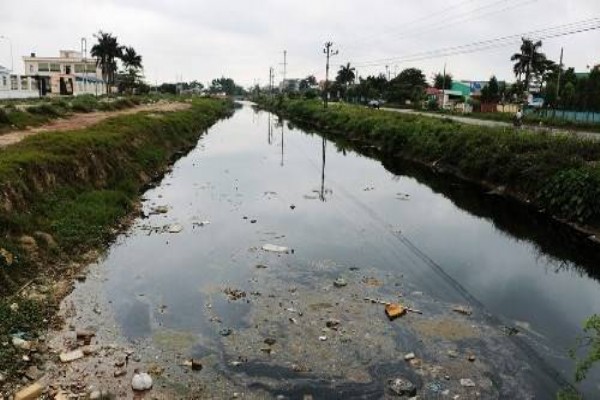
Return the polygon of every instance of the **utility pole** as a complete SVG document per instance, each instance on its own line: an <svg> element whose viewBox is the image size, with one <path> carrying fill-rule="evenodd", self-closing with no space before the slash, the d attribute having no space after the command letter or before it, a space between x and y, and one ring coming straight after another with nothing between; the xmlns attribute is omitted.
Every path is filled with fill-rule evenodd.
<svg viewBox="0 0 600 400"><path fill-rule="evenodd" d="M286 90L286 86L287 66L287 50L284 50L283 53L284 57L283 66L283 75L282 88L282 92L285 92Z"/></svg>
<svg viewBox="0 0 600 400"><path fill-rule="evenodd" d="M269 69L269 96L272 97L273 87L272 82L273 84L273 69L271 66Z"/></svg>
<svg viewBox="0 0 600 400"><path fill-rule="evenodd" d="M325 43L323 51L326 55L326 71L325 90L324 107L326 108L328 107L329 91L329 75L330 57L338 54L340 52L337 50L332 50L333 42L329 41Z"/></svg>
<svg viewBox="0 0 600 400"><path fill-rule="evenodd" d="M325 137L322 137L322 163L321 178L321 182L320 199L322 202L326 202L325 195L325 174L326 152L326 142Z"/></svg>
<svg viewBox="0 0 600 400"><path fill-rule="evenodd" d="M386 71L386 75L389 82L390 80L390 70L388 65L385 66Z"/></svg>
<svg viewBox="0 0 600 400"><path fill-rule="evenodd" d="M83 84L84 88L84 93L87 93L87 41L85 37L81 37L81 47L83 60L84 76Z"/></svg>
<svg viewBox="0 0 600 400"><path fill-rule="evenodd" d="M445 104L445 97L446 73L446 62L444 65L443 74L442 93L442 111L444 110Z"/></svg>
<svg viewBox="0 0 600 400"><path fill-rule="evenodd" d="M556 88L556 103L557 105L559 100L560 94L560 82L563 65L563 50L565 50L561 47L560 59L558 73Z"/></svg>
<svg viewBox="0 0 600 400"><path fill-rule="evenodd" d="M14 73L14 63L13 52L12 41L9 37L2 35L0 35L0 39L4 39L8 41L9 43L10 48L11 66L11 73L15 74Z"/></svg>

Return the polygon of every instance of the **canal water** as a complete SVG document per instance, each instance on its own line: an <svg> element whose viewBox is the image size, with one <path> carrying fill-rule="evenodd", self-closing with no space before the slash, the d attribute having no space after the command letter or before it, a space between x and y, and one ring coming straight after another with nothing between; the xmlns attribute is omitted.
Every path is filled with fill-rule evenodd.
<svg viewBox="0 0 600 400"><path fill-rule="evenodd" d="M185 374L187 380L221 382L218 390L270 396L329 398L380 398L390 394L389 380L401 376L415 382L423 399L459 395L463 398L552 398L561 387L572 382L574 363L568 356L585 319L600 310L600 292L597 249L535 212L488 194L459 181L396 160L382 159L304 131L246 103L232 117L213 126L188 155L179 160L161 184L144 195L144 218L139 219L129 233L116 241L99 267L105 275L102 286L120 332L129 341L149 349L147 357L165 363L172 380L180 379L181 360L193 357L203 360L204 370L195 375ZM369 300L400 303L418 310L391 322L385 317L384 306ZM597 372L577 388L594 398L599 392ZM287 247L287 253L269 252L262 247L269 244ZM457 307L470 309L470 316L452 310ZM460 383L465 377L474 381L475 388ZM405 361L404 356L413 351L417 359Z"/></svg>

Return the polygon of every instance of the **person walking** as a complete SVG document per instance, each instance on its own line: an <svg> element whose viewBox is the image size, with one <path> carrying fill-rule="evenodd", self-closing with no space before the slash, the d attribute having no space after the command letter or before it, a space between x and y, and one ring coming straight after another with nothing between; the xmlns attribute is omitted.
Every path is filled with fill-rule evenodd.
<svg viewBox="0 0 600 400"><path fill-rule="evenodd" d="M514 119L514 126L518 128L522 126L523 121L523 115L522 110L520 107L515 114Z"/></svg>

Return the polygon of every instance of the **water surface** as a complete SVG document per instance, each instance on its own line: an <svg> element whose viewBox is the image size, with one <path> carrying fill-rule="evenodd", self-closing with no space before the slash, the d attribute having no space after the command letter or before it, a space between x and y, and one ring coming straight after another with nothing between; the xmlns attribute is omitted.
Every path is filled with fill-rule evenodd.
<svg viewBox="0 0 600 400"><path fill-rule="evenodd" d="M257 324L252 302L228 300L221 292L228 287L244 289L272 273L280 280L274 286L286 284L319 291L329 290L334 279L342 276L353 284L366 274L374 274L387 285L377 294L381 295L424 293L423 305L431 314L444 313L450 304L471 304L482 323L499 329L505 326L518 328L520 334L505 339L514 343L523 363L530 363L533 372L522 379L532 381L529 391L544 399L573 376L573 362L566 356L585 318L600 311L600 286L593 268L598 262L598 250L532 211L485 194L462 182L393 160L379 161L313 134L309 134L247 104L231 118L214 125L190 154L178 161L160 185L145 194L144 209L149 215L154 206L168 205L169 213L152 215L139 221L131 232L112 247L103 265L107 272L106 291L124 334L131 340L150 340L164 330L187 332L206 338L213 344L220 341L219 329L224 326L242 330ZM201 356L215 352L226 362L232 348L197 345L194 351ZM266 242L290 247L294 254L276 255L259 250ZM373 387L347 386L355 392L379 397L383 381ZM176 234L150 232L149 228L180 224L184 230ZM295 376L278 375L264 364L254 372L293 381ZM589 394L598 393L596 373L581 388ZM206 314L207 307L221 319L218 329ZM494 365L508 366L507 355L498 353ZM381 362L378 370L393 373L395 363L387 367ZM490 359L495 356L489 345L480 345ZM257 264L269 266L257 276ZM249 365L245 377L253 376ZM491 380L504 383L508 377ZM315 387L318 376L309 382Z"/></svg>

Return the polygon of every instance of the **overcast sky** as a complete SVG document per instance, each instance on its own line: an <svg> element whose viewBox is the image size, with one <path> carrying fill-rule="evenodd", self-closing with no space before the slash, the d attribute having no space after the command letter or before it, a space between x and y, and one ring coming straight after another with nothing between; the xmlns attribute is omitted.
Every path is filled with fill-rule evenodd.
<svg viewBox="0 0 600 400"><path fill-rule="evenodd" d="M494 73L501 79L513 79L509 56L518 50L518 44L486 51L406 62L401 59L417 53L462 45L600 17L600 0L269 0L225 0L217 1L195 0L22 0L16 1L0 0L0 34L12 39L16 72L23 72L21 56L34 52L41 56L57 55L59 49L80 49L80 37L87 37L91 47L94 33L101 29L117 36L120 43L133 46L143 57L146 79L151 82L174 82L180 75L187 81L195 79L205 83L216 77L227 76L244 85L267 84L269 67L274 66L278 80L282 77L283 49L288 51L288 77L299 78L312 74L324 79L323 43L331 39L340 53L332 59L333 75L342 63L357 64L360 76L384 72L387 63L391 74L407 67L420 67L429 78L434 72L442 70L445 61L449 72L459 79L486 80ZM586 66L600 64L600 30L545 40L543 50L549 58L558 61L561 46L565 47L565 64L585 72ZM10 49L7 41L0 40L0 64L10 67ZM367 67L366 63L385 58L395 58Z"/></svg>

